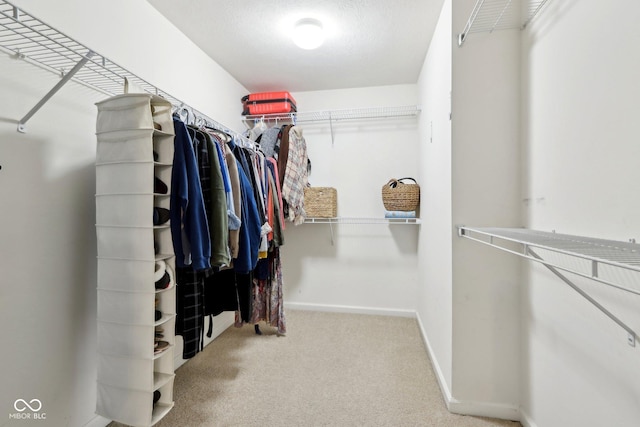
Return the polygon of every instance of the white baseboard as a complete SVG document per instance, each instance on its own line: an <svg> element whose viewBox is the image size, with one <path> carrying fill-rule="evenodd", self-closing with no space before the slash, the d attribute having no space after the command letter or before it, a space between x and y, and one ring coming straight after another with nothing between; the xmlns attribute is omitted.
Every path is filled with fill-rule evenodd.
<svg viewBox="0 0 640 427"><path fill-rule="evenodd" d="M513 405L484 402L462 401L456 399L452 399L447 406L450 412L463 415L469 415L519 421L521 417L519 407Z"/></svg>
<svg viewBox="0 0 640 427"><path fill-rule="evenodd" d="M527 412L520 409L520 421L523 426L524 427L537 427L537 425L533 421L530 416Z"/></svg>
<svg viewBox="0 0 640 427"><path fill-rule="evenodd" d="M506 404L499 404L484 402L479 402L461 401L454 398L444 376L424 328L420 315L416 311L416 316L422 337L429 356L430 361L436 377L447 408L450 412L458 414L488 417L512 420L521 420L521 413L519 407ZM536 427L533 423L524 427Z"/></svg>
<svg viewBox="0 0 640 427"><path fill-rule="evenodd" d="M448 410L451 411L450 404L453 400L453 398L443 373L436 358L432 347L430 343L420 316L418 312L416 312L416 316L423 341L425 345L433 369Z"/></svg>
<svg viewBox="0 0 640 427"><path fill-rule="evenodd" d="M378 315L415 318L416 314L415 310L390 309L367 307L356 306L315 304L291 302L285 302L285 309L310 311L331 312L362 314Z"/></svg>
<svg viewBox="0 0 640 427"><path fill-rule="evenodd" d="M96 415L96 416L86 423L83 427L105 427L112 421L108 419L98 415Z"/></svg>
<svg viewBox="0 0 640 427"><path fill-rule="evenodd" d="M235 312L224 312L219 315L214 317L212 334L211 338L205 336L204 339L203 348L210 344L211 342L227 329L235 323ZM183 348L182 343L182 337L176 335L176 343L174 355L174 368L177 369L189 360L182 359L182 352ZM207 330L209 326L208 320L205 320L204 325L205 330ZM210 318L206 315L206 319Z"/></svg>

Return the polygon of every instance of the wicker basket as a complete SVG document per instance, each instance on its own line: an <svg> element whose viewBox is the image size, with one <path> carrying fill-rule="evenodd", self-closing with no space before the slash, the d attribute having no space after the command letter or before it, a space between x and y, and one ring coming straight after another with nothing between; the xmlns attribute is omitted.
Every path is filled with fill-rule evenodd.
<svg viewBox="0 0 640 427"><path fill-rule="evenodd" d="M333 218L337 216L337 191L335 188L327 187L306 187L304 190L304 207L307 217L312 218Z"/></svg>
<svg viewBox="0 0 640 427"><path fill-rule="evenodd" d="M413 178L403 178L399 179L390 179L389 182L382 187L382 196L384 207L389 211L414 211L418 206L420 198L420 187ZM409 180L415 182L407 184L400 181Z"/></svg>

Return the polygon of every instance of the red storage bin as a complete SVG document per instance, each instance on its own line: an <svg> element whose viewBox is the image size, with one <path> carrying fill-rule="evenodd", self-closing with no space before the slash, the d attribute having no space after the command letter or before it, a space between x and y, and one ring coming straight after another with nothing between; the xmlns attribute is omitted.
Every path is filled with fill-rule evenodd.
<svg viewBox="0 0 640 427"><path fill-rule="evenodd" d="M267 92L250 94L242 98L243 108L243 115L257 115L268 114L289 113L297 111L296 101L288 91L280 91L278 92Z"/></svg>

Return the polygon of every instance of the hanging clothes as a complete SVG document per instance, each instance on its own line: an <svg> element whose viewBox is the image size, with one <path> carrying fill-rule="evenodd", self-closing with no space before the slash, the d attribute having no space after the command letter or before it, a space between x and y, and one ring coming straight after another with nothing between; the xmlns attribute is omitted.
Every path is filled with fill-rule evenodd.
<svg viewBox="0 0 640 427"><path fill-rule="evenodd" d="M228 168L231 187L231 192L233 195L233 202L234 216L237 220L237 227L235 228L230 227L229 234L229 243L230 255L232 259L237 258L239 249L239 238L240 228L242 221L242 203L240 183L237 161L228 144L224 144L224 155ZM232 220L229 224L235 224Z"/></svg>
<svg viewBox="0 0 640 427"><path fill-rule="evenodd" d="M261 179L264 186L265 206L265 215L271 231L264 236L267 244L267 252L266 257L259 259L252 276L250 291L250 303L245 310L236 311L235 326L240 327L246 323L257 324L262 321L277 328L277 333L282 335L286 333L286 323L284 311L283 292L283 278L279 247L284 243L284 237L282 233L284 226L284 216L282 212L283 203L278 183L277 163L274 158L264 160ZM246 314L246 309L250 309L249 317Z"/></svg>
<svg viewBox="0 0 640 427"><path fill-rule="evenodd" d="M264 154L268 158L273 158L277 159L279 148L279 136L281 129L277 127L273 127L268 129L263 132L260 138L260 148Z"/></svg>
<svg viewBox="0 0 640 427"><path fill-rule="evenodd" d="M234 204L233 208L237 215L239 226L236 230L229 230L229 245L233 269L221 270L205 280L205 302L207 313L213 316L217 315L224 311L237 311L240 317L246 320L250 319L251 307L251 288L252 278L251 273L258 261L258 246L261 230L258 202L255 198L256 191L249 177L254 175L254 170L248 162L250 158L247 152L230 141L225 147L225 161L229 168L229 174Z"/></svg>
<svg viewBox="0 0 640 427"><path fill-rule="evenodd" d="M285 222L283 208L283 202L278 180L277 164L273 158L267 160L267 165L269 172L268 176L270 192L272 214L270 222L272 229L273 229L272 238L276 246L282 246L284 243L284 236L283 232L285 228Z"/></svg>
<svg viewBox="0 0 640 427"><path fill-rule="evenodd" d="M250 172L249 167L243 168L241 162L237 162L239 176L242 202L242 224L240 228L238 250L238 257L233 261L233 265L236 272L244 274L248 273L255 268L258 258L262 220L257 205L255 195L251 181L249 177ZM236 146L235 150L242 150Z"/></svg>
<svg viewBox="0 0 640 427"><path fill-rule="evenodd" d="M178 119L174 118L174 158L172 171L170 205L170 222L173 244L177 267L191 266L197 271L206 269L210 267L211 250L207 218L197 164L192 141L184 123Z"/></svg>
<svg viewBox="0 0 640 427"><path fill-rule="evenodd" d="M275 248L270 253L268 258L259 261L260 266L256 273L261 272L260 277L254 276L252 282L250 306L248 308L251 317L247 318L242 310L237 312L235 318L235 326L240 327L247 323L252 324L256 324L263 321L272 326L277 328L277 333L281 335L286 334L286 322L284 309L282 268L279 249Z"/></svg>
<svg viewBox="0 0 640 427"><path fill-rule="evenodd" d="M286 168L287 166L289 154L289 135L292 125L285 125L281 130L278 136L278 140L280 141L280 145L276 144L278 155L277 159L278 163L279 177L280 186L282 189L283 186Z"/></svg>
<svg viewBox="0 0 640 427"><path fill-rule="evenodd" d="M204 282L204 305L205 307L204 316L216 316L225 311L235 311L239 309L238 302L238 296L235 271L231 268L227 268L219 271L206 278ZM207 333L210 338L212 330Z"/></svg>
<svg viewBox="0 0 640 427"><path fill-rule="evenodd" d="M182 258L182 263L178 263L176 332L184 337L183 358L193 357L203 346L205 316L212 317L226 311L236 311L236 326L264 321L277 328L279 335L287 332L284 312L282 262L279 248L284 244L285 221L289 220L297 224L304 220L304 188L307 184L307 151L301 129L288 125L278 129L264 129L260 134L265 147L247 149L245 144L217 130L186 125L176 118L176 149L180 154L173 160L184 165L175 167L177 192L172 201L172 234L176 256ZM194 185L201 189L196 207L190 205L197 192ZM212 335L212 325L210 321L208 335Z"/></svg>
<svg viewBox="0 0 640 427"><path fill-rule="evenodd" d="M180 120L174 117L174 128L175 132L170 207L170 224L176 262L176 320L175 333L183 337L183 359L191 358L201 349L204 320L202 310L203 302L204 272L210 269L211 246L205 197L203 193L200 170L206 170L206 161L205 154L197 148L186 125Z"/></svg>
<svg viewBox="0 0 640 427"><path fill-rule="evenodd" d="M223 182L226 200L227 216L227 230L237 230L240 226L240 221L235 212L234 196L231 183L231 176L225 155L222 141L216 134L210 134L212 146L218 156Z"/></svg>
<svg viewBox="0 0 640 427"><path fill-rule="evenodd" d="M212 169L208 151L202 134L193 125L188 125L187 130L192 144L198 170L199 185L202 193L202 197L207 221L207 226L209 237L209 245L211 248L211 237L213 234L211 216L212 197L211 190L211 176Z"/></svg>
<svg viewBox="0 0 640 427"><path fill-rule="evenodd" d="M231 261L228 245L229 234L227 198L223 174L223 169L217 149L210 135L204 132L200 132L204 139L211 166L209 178L210 182L210 213L209 217L211 245L211 263L212 267L217 268L228 266Z"/></svg>
<svg viewBox="0 0 640 427"><path fill-rule="evenodd" d="M289 208L288 215L288 219L297 225L303 223L306 217L304 209L304 188L308 186L308 171L307 166L308 160L306 142L303 136L301 127L293 126L288 133L288 158L285 168L284 176L281 182L282 196ZM284 134L283 136L283 144L281 147L281 152L284 148ZM282 158L283 153L279 154ZM278 166L281 166L279 161Z"/></svg>

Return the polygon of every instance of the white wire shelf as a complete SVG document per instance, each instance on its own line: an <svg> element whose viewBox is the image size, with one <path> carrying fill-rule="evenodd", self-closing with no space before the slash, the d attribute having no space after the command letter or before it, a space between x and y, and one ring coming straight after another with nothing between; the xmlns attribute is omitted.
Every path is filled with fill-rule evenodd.
<svg viewBox="0 0 640 427"><path fill-rule="evenodd" d="M313 123L328 122L330 126L331 141L333 146L335 139L335 134L333 124L340 121L369 120L417 117L421 111L420 105L406 105L401 106L373 107L331 110L308 112L299 112L243 116L244 123L249 129L261 121L266 121L273 123L277 126L279 122L297 125L304 123L308 124Z"/></svg>
<svg viewBox="0 0 640 427"><path fill-rule="evenodd" d="M162 96L178 104L181 102L165 93L155 86L136 76L107 58L96 53L87 47L8 2L0 0L0 49L16 58L21 59L55 73L63 77L83 59L89 58L83 67L74 74L72 80L85 85L106 95L111 96L123 93L125 78L145 91Z"/></svg>
<svg viewBox="0 0 640 427"><path fill-rule="evenodd" d="M343 224L362 225L371 224L386 225L384 224L393 225L414 225L421 224L421 220L418 218L376 218L354 217L337 217L333 218L306 218L304 223L315 224Z"/></svg>
<svg viewBox="0 0 640 427"><path fill-rule="evenodd" d="M459 236L505 251L542 264L602 312L628 332L628 344L635 346L636 334L633 330L560 272L560 270L586 278L635 295L640 295L640 246L634 241L627 242L517 228L474 227L458 226ZM633 286L623 285L621 279L632 282ZM537 251L542 251L547 258L543 258Z"/></svg>
<svg viewBox="0 0 640 427"><path fill-rule="evenodd" d="M354 120L367 119L393 118L398 117L415 117L422 111L418 105L405 105L403 106L387 106L360 108L330 110L320 111L257 115L248 115L244 116L244 121L274 120L278 121L282 120L290 121L297 124L326 121Z"/></svg>
<svg viewBox="0 0 640 427"><path fill-rule="evenodd" d="M473 228L461 226L460 230L465 234L471 233L488 237L492 237L525 245L584 259L596 264L606 264L621 268L640 272L640 245L630 242L625 242L539 231L521 228ZM593 273L589 278L597 278L597 268Z"/></svg>
<svg viewBox="0 0 640 427"><path fill-rule="evenodd" d="M54 73L58 75L61 79L51 91L18 122L18 131L26 132L26 122L65 84L70 80L86 86L109 96L124 94L125 81L149 93L161 96L169 101L174 106L184 110L192 115L193 119L200 118L205 123L232 135L244 146L252 147L252 142L164 91L75 40L7 1L0 0L0 51Z"/></svg>
<svg viewBox="0 0 640 427"><path fill-rule="evenodd" d="M417 225L421 224L420 218L377 218L355 217L336 217L332 218L306 218L304 224L328 224L330 229L331 244L335 245L333 226L334 224L357 225Z"/></svg>
<svg viewBox="0 0 640 427"><path fill-rule="evenodd" d="M462 46L468 34L484 32L492 32L496 30L513 29L524 29L538 13L548 0L477 0L475 5L464 29L458 36L458 45Z"/></svg>

